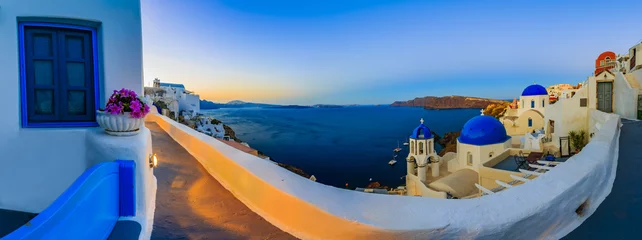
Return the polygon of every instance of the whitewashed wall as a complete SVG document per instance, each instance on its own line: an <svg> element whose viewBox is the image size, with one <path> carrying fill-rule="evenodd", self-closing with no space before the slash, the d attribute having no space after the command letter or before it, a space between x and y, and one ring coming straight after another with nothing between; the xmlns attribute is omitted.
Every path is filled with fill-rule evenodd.
<svg viewBox="0 0 642 240"><path fill-rule="evenodd" d="M89 1L67 0L20 0L20 1L0 1L0 54L0 81L3 87L3 92L0 96L3 108L3 113L0 119L0 149L2 166L0 170L0 208L32 212L39 212L45 208L77 178L87 168L85 158L87 128L73 128L29 129L21 128L20 103L20 88L17 17L49 17L75 19L100 22L98 37L99 45L99 65L102 87L101 106L105 103L106 96L115 89L128 88L142 94L143 87L142 74L142 46L140 0L103 0Z"/></svg>
<svg viewBox="0 0 642 240"><path fill-rule="evenodd" d="M639 90L631 86L625 78L624 74L616 71L613 86L613 98L614 112L619 115L625 118L633 119L637 119L637 108L638 94Z"/></svg>
<svg viewBox="0 0 642 240"><path fill-rule="evenodd" d="M445 192L438 191L428 188L418 177L413 174L408 174L406 178L406 184L409 197L410 196L418 196L436 198L443 199L447 199L447 193Z"/></svg>
<svg viewBox="0 0 642 240"><path fill-rule="evenodd" d="M200 100L199 95L188 94L184 94L180 97L179 102L179 111L184 110L188 111L191 110L195 112L193 113L197 113L200 112Z"/></svg>
<svg viewBox="0 0 642 240"><path fill-rule="evenodd" d="M491 144L492 145L479 146L462 143L457 140L457 166L453 170L457 170L467 168L477 171L485 162L489 160L494 156L503 152L510 147L512 137L503 143ZM473 157L473 162L471 167L467 163L467 156L470 151Z"/></svg>
<svg viewBox="0 0 642 240"><path fill-rule="evenodd" d="M552 143L559 149L559 138L561 137L568 136L569 131L576 130L584 130L588 132L588 112L591 105L590 96L588 100L588 107L580 107L580 98L588 98L590 87L585 85L578 89L575 95L568 99L559 99L556 103L546 106L544 117L544 126L548 126L549 120L554 120L554 133L551 134L549 128L545 127L546 134L552 136Z"/></svg>
<svg viewBox="0 0 642 240"><path fill-rule="evenodd" d="M546 106L549 105L549 96L547 95L538 95L534 96L521 96L520 99L518 111L518 116L529 110L536 110L543 113ZM535 101L535 105L533 109L531 106L531 101ZM544 106L542 106L542 101L544 102ZM522 103L523 101L523 105L522 107Z"/></svg>
<svg viewBox="0 0 642 240"><path fill-rule="evenodd" d="M269 222L295 236L304 239L559 239L575 229L593 213L610 192L615 178L619 143L619 119L617 115L609 115L601 130L580 153L540 177L519 186L488 196L472 199L462 199L456 200L371 194L332 187L308 180L257 157L243 153L221 142L162 116L151 114L150 119L154 121L201 163L207 171L242 202ZM588 203L582 216L578 216L575 211L584 202Z"/></svg>

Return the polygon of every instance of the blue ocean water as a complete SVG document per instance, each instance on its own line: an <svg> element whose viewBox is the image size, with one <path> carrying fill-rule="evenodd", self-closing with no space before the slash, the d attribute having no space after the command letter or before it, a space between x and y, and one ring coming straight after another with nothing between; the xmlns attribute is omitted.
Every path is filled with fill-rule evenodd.
<svg viewBox="0 0 642 240"><path fill-rule="evenodd" d="M237 137L246 142L253 148L262 152L276 161L293 165L316 177L318 182L338 187L344 187L347 182L350 187L365 187L371 179L389 187L395 187L405 182L401 177L407 172L405 158L409 152L403 145L414 128L418 127L420 118L424 118L426 126L441 136L446 132L459 131L467 120L481 113L478 109L434 110L425 110L421 108L378 106L363 106L360 107L287 109L263 108L221 109L200 111L204 114L217 118L234 129ZM393 157L393 150L399 144L403 149L396 158L398 163L392 167L387 164ZM440 146L435 146L438 151Z"/></svg>

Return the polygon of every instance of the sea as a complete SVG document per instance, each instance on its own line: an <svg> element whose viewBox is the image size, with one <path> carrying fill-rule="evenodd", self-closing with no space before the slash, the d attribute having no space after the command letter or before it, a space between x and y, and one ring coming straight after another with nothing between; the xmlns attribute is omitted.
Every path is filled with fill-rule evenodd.
<svg viewBox="0 0 642 240"><path fill-rule="evenodd" d="M310 175L314 175L318 182L337 187L365 187L373 180L385 186L396 187L405 183L406 164L405 159L408 154L408 148L404 144L412 132L420 123L420 119L424 119L424 124L441 137L448 132L460 131L464 123L471 118L481 114L479 109L426 110L422 108L408 107L373 106L357 106L337 108L236 108L201 110L204 115L212 116L232 128L238 138L247 143L253 148L260 151L275 161L292 165L301 169ZM392 167L387 163L394 158L398 161ZM396 153L392 151L399 146L404 150ZM435 145L436 150L440 150L441 146Z"/></svg>
<svg viewBox="0 0 642 240"><path fill-rule="evenodd" d="M254 108L206 110L202 113L215 117L233 128L239 138L277 161L293 165L316 177L318 182L338 187L363 187L369 184L371 179L389 187L395 187L403 184L406 170L405 158L409 151L403 144L422 118L431 130L442 136L447 132L459 131L467 120L481 113L479 109L431 110L407 107L372 106L367 107L285 109ZM638 226L642 219L642 192L633 186L640 182L639 150L632 148L620 149L617 177L611 193L590 218L563 239L639 239L642 232ZM642 122L630 122L623 127L620 144L627 143L631 146L638 146L642 143L639 137L642 133ZM393 149L397 147L398 141L403 150L397 154L397 165L388 166L388 161L394 156ZM435 146L438 151L441 146Z"/></svg>

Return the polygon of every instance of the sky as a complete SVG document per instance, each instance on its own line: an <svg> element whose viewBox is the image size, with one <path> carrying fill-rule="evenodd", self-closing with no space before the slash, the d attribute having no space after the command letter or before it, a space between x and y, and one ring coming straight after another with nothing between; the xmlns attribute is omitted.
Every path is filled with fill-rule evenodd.
<svg viewBox="0 0 642 240"><path fill-rule="evenodd" d="M642 1L548 1L481 1L323 0L314 1L304 0L142 0L144 71L145 85L150 87L154 78L159 78L162 82L181 83L204 99L220 103L235 100L280 104L388 104L417 97L458 95L502 99L517 98L526 86L535 83L545 86L560 83L577 84L592 74L597 56L606 50L625 55L629 48L642 40L642 21L635 10L642 8Z"/></svg>

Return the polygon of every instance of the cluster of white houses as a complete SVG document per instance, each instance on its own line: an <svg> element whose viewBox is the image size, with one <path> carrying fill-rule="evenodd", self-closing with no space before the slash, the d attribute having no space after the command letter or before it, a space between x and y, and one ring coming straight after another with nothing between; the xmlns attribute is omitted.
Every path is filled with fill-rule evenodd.
<svg viewBox="0 0 642 240"><path fill-rule="evenodd" d="M566 84L548 87L555 92L550 92L541 85L535 84L528 86L523 90L519 100L515 100L500 119L488 116L478 116L471 119L462 127L461 135L457 140L457 153L448 153L441 158L435 154L433 137L422 119L421 125L414 130L410 138L406 183L407 195L443 198L449 197L468 198L477 196L489 189L506 186L502 179L511 179L506 171L492 168L496 164L514 155L522 156L532 152L549 153L557 158L569 156L575 152L569 137L571 131L586 133L585 139L589 141L602 126L591 118L591 110L616 114L625 119L642 119L642 57L638 53L642 48L641 43L632 47L627 54L617 56L612 52L604 52L597 57L594 74L576 87Z"/></svg>
<svg viewBox="0 0 642 240"><path fill-rule="evenodd" d="M153 102L163 102L167 107L168 112L162 113L160 114L168 115L172 111L177 118L180 115L192 117L197 115L200 111L200 99L199 95L186 89L183 84L167 83L163 83L158 78L154 79L152 87L145 87L145 95L150 97Z"/></svg>

